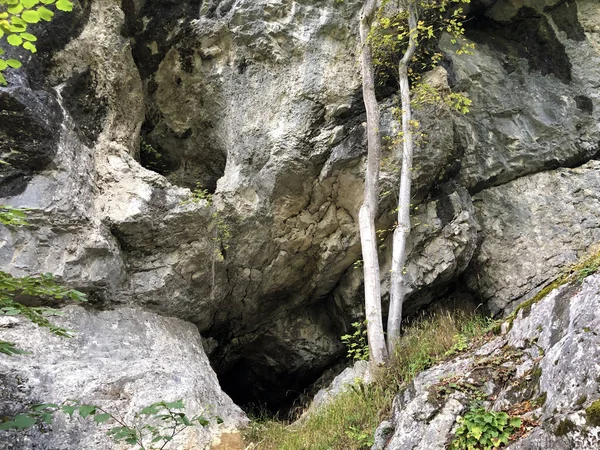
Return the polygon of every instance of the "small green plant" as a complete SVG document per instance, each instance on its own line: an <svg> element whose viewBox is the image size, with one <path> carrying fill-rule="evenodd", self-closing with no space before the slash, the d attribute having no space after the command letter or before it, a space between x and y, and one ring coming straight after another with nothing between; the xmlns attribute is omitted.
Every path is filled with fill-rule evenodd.
<svg viewBox="0 0 600 450"><path fill-rule="evenodd" d="M55 325L48 320L48 316L62 315L60 311L49 307L37 306L28 306L16 301L15 297L24 296L37 298L45 301L69 299L75 301L83 302L87 300L84 293L59 285L51 273L20 277L15 277L0 270L0 315L13 316L22 316L41 327L47 328L53 334L64 337L71 337L71 331ZM27 209L4 205L0 207L0 224L11 227L30 226L25 217ZM11 356L28 353L17 348L14 343L0 340L0 353Z"/></svg>
<svg viewBox="0 0 600 450"><path fill-rule="evenodd" d="M161 173L165 168L161 153L158 151L149 143L142 137L140 140L140 161L143 166L147 168L156 172Z"/></svg>
<svg viewBox="0 0 600 450"><path fill-rule="evenodd" d="M183 205L191 203L198 203L202 201L207 201L207 206L211 206L213 201L212 195L208 189L204 188L200 183L196 183L196 189L192 190L190 196L187 200L181 201L183 202L179 203Z"/></svg>
<svg viewBox="0 0 600 450"><path fill-rule="evenodd" d="M10 227L29 226L30 224L26 219L26 212L29 210L24 208L19 208L13 207L9 205L0 205L0 224L5 225Z"/></svg>
<svg viewBox="0 0 600 450"><path fill-rule="evenodd" d="M23 65L18 59L5 59L5 43L1 41L2 39L6 39L6 43L14 47L21 47L32 53L36 53L37 49L34 43L37 41L37 37L28 31L28 26L42 21L51 21L55 14L52 10L47 8L52 6L60 11L69 12L73 10L73 3L69 0L0 0L0 86L7 84L3 71L9 68L19 68Z"/></svg>
<svg viewBox="0 0 600 450"><path fill-rule="evenodd" d="M56 309L41 306L37 307L24 305L13 298L17 295L22 295L45 299L52 299L56 300L69 299L75 301L83 302L87 300L83 293L73 289L66 288L57 283L53 275L49 273L32 276L15 277L5 272L0 271L0 315L12 316L21 315L42 328L46 328L55 335L65 337L71 337L71 331L51 323L47 316L55 316L63 314ZM12 342L0 341L0 353L8 355L23 354L27 352L18 349Z"/></svg>
<svg viewBox="0 0 600 450"><path fill-rule="evenodd" d="M348 334L341 336L341 341L347 346L347 357L357 361L362 360L369 361L369 349L367 339L366 321L362 322L355 322L351 324L353 330L352 334Z"/></svg>
<svg viewBox="0 0 600 450"><path fill-rule="evenodd" d="M357 444L359 448L370 448L374 443L374 438L372 433L364 431L358 427L354 426L350 426L346 431L346 435L353 441Z"/></svg>
<svg viewBox="0 0 600 450"><path fill-rule="evenodd" d="M200 414L189 418L185 413L185 406L182 400L171 402L159 401L148 406L136 413L132 422L128 423L118 413L108 411L98 406L83 404L76 400L68 400L61 404L49 403L35 405L31 407L31 412L20 414L9 420L0 423L0 430L19 429L26 429L39 424L52 425L56 413L63 413L72 418L76 413L83 419L91 418L97 424L112 422L113 426L105 433L115 441L135 446L138 450L161 450L180 433L188 427L199 424L204 427L210 425L210 420ZM215 418L217 423L222 423L221 418Z"/></svg>
<svg viewBox="0 0 600 450"><path fill-rule="evenodd" d="M461 334L458 334L454 336L454 338L455 342L451 349L446 352L444 356L451 356L466 350L468 349L468 339L465 335Z"/></svg>
<svg viewBox="0 0 600 450"><path fill-rule="evenodd" d="M491 450L498 447L502 444L508 445L510 436L521 427L522 423L521 419L517 417L510 417L506 412L488 411L482 407L475 407L458 420L459 426L456 432L456 436L450 446L450 450Z"/></svg>

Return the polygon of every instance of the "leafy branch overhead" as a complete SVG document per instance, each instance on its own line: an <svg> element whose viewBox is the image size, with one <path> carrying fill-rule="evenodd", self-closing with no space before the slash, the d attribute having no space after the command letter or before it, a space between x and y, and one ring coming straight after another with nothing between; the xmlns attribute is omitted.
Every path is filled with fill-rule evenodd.
<svg viewBox="0 0 600 450"><path fill-rule="evenodd" d="M73 8L73 3L69 0L0 0L0 84L7 85L3 72L8 68L19 68L23 64L17 59L9 58L5 58L6 50L6 43L14 47L21 47L32 53L36 53L37 49L34 43L38 40L35 34L29 32L28 26L43 21L50 22L55 14L51 8L65 12L70 12Z"/></svg>

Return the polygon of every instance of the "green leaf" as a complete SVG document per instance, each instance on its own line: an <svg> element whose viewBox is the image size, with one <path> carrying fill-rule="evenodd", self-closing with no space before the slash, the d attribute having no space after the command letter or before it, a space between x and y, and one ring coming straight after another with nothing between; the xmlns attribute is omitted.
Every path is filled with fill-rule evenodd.
<svg viewBox="0 0 600 450"><path fill-rule="evenodd" d="M21 0L21 2L24 6L25 8L29 9L38 4L39 2L39 0Z"/></svg>
<svg viewBox="0 0 600 450"><path fill-rule="evenodd" d="M4 341L0 341L0 353L10 356L26 354L28 354L31 352L27 352L16 347L17 346L13 343ZM0 79L3 79L3 77L0 73Z"/></svg>
<svg viewBox="0 0 600 450"><path fill-rule="evenodd" d="M17 69L21 67L22 65L23 64L19 61L14 59L8 59L7 61L6 59L6 64L11 67Z"/></svg>
<svg viewBox="0 0 600 450"><path fill-rule="evenodd" d="M30 23L38 23L41 19L40 14L36 11L30 10L26 10L28 11L24 11L21 15L21 17L25 22Z"/></svg>
<svg viewBox="0 0 600 450"><path fill-rule="evenodd" d="M85 418L95 413L96 407L93 405L84 405L79 407L79 413L82 418Z"/></svg>
<svg viewBox="0 0 600 450"><path fill-rule="evenodd" d="M69 415L71 417L77 408L76 406L68 405L63 405L61 408L61 409L64 413Z"/></svg>
<svg viewBox="0 0 600 450"><path fill-rule="evenodd" d="M15 417L13 421L14 425L14 428L20 429L24 429L29 428L36 424L36 419L26 414L20 414Z"/></svg>
<svg viewBox="0 0 600 450"><path fill-rule="evenodd" d="M178 399L180 400L176 400L175 402L165 403L165 406L170 409L184 409L185 407L182 399Z"/></svg>
<svg viewBox="0 0 600 450"><path fill-rule="evenodd" d="M21 13L21 12L24 9L22 4L20 3L17 4L9 7L8 6L7 11L8 13L14 15Z"/></svg>
<svg viewBox="0 0 600 450"><path fill-rule="evenodd" d="M53 18L54 14L55 13L48 9L43 6L39 6L41 7L37 8L37 14L38 12L40 18L45 21L49 21Z"/></svg>
<svg viewBox="0 0 600 450"><path fill-rule="evenodd" d="M72 3L68 0L58 0L55 5L58 10L66 12L71 12L73 8L73 3Z"/></svg>
<svg viewBox="0 0 600 450"><path fill-rule="evenodd" d="M102 414L98 414L94 416L94 422L99 423L103 423L109 420L112 416L109 414L104 413Z"/></svg>
<svg viewBox="0 0 600 450"><path fill-rule="evenodd" d="M511 427L518 428L520 428L522 424L522 422L520 418L511 418L509 423Z"/></svg>
<svg viewBox="0 0 600 450"><path fill-rule="evenodd" d="M56 1L54 0L41 0L41 4L42 3L47 5L52 4Z"/></svg>
<svg viewBox="0 0 600 450"><path fill-rule="evenodd" d="M199 424L204 427L208 426L210 422L207 419L202 416L201 416L197 419Z"/></svg>
<svg viewBox="0 0 600 450"><path fill-rule="evenodd" d="M8 66L7 62L1 59L0 60L0 71L5 70ZM4 315L10 315L5 310L5 308L3 308L1 312ZM18 315L18 310L17 313Z"/></svg>
<svg viewBox="0 0 600 450"><path fill-rule="evenodd" d="M37 49L35 45L30 42L27 41L23 43L23 48L28 50L32 53L36 53Z"/></svg>
<svg viewBox="0 0 600 450"><path fill-rule="evenodd" d="M23 43L23 39L18 35L16 34L12 34L7 37L7 39L8 43L13 46L19 46Z"/></svg>
<svg viewBox="0 0 600 450"><path fill-rule="evenodd" d="M25 40L34 42L37 41L37 37L35 35L28 33L20 33L20 36Z"/></svg>
<svg viewBox="0 0 600 450"><path fill-rule="evenodd" d="M2 85L6 86L7 84L6 80L2 73L0 73L0 85ZM1 346L0 348L0 353L1 351Z"/></svg>

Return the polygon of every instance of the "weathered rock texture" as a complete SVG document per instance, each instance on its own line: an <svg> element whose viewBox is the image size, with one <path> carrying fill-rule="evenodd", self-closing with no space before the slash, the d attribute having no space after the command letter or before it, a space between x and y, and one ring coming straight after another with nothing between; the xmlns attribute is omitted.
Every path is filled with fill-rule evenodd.
<svg viewBox="0 0 600 450"><path fill-rule="evenodd" d="M88 292L95 308L134 306L194 323L210 343L211 359L228 390L242 403L267 398L273 408L289 400L285 393L301 389L344 353L339 337L361 313L361 274L352 265L361 258L356 217L361 202L365 144L356 37L360 1L267 0L207 1L137 1L81 0L73 16L58 18L45 33L49 43L1 89L0 152L12 165L1 167L0 202L33 208L31 228L2 232L1 267L15 274L53 272L72 285ZM474 99L472 113L462 117L441 106L430 106L418 113L429 139L416 152L414 205L420 204L407 267L412 292L405 310L415 311L457 286L499 314L597 236L598 208L582 207L552 227L545 219L565 204L596 204L594 190L573 191L599 173L593 162L576 172L548 171L543 187L530 174L583 164L598 155L600 107L597 88L600 79L599 26L595 0L529 0L523 4L498 0L487 10L483 1L472 8L467 37L477 44L473 56L457 56L446 36L441 38L449 87ZM382 188L381 229L391 228L399 149L386 150ZM515 245L516 227L539 197L551 205L533 212L535 228L522 228L521 244ZM561 245L539 253L526 246L559 233ZM392 97L383 100L385 133L393 133ZM519 199L520 211L510 203L511 186L522 186L535 191ZM495 215L506 217L504 238L496 229ZM190 201L190 187L202 190ZM561 199L546 196L550 187Z"/></svg>
<svg viewBox="0 0 600 450"><path fill-rule="evenodd" d="M90 312L76 305L64 309L65 315L54 321L75 331L75 337L68 339L55 336L23 320L4 318L1 323L3 339L8 339L32 354L11 358L5 357L0 360L0 415L6 417L22 412L35 403L58 403L70 399L79 399L82 403L97 405L120 416L129 424L134 424L134 414L154 402L183 399L189 416L201 413L212 422L208 427L190 427L177 437L177 445L197 449L208 448L215 434L243 426L247 421L245 414L221 391L217 378L204 352L200 335L195 327L178 319L163 317L137 309L125 308L103 312ZM92 420L70 419L57 413L50 434L47 429L35 428L26 432L22 431L0 432L0 446L4 449L44 449L51 450L114 449L122 448L105 435L108 426L95 425ZM216 425L217 416L224 420L222 425Z"/></svg>
<svg viewBox="0 0 600 450"><path fill-rule="evenodd" d="M393 450L444 450L458 427L456 419L466 412L475 399L483 397L486 406L497 410L502 409L528 420L529 432L506 448L535 450L550 449L591 449L600 446L599 425L585 410L600 399L600 365L598 365L600 338L596 332L600 326L600 275L593 275L583 281L564 286L552 292L538 303L519 311L509 331L462 355L423 372L395 399L392 423L383 424L390 433L373 448Z"/></svg>

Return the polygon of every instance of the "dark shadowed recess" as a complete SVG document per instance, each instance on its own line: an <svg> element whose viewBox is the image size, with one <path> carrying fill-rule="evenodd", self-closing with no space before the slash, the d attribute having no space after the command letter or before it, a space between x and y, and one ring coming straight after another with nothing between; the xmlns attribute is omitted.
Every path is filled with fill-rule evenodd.
<svg viewBox="0 0 600 450"><path fill-rule="evenodd" d="M485 16L485 9L475 10L466 25L466 36L477 44L482 45L487 45L504 54L505 58L504 66L509 74L517 69L516 63L517 59L527 59L530 72L539 72L543 75L553 74L564 83L570 83L572 76L572 65L566 53L564 46L558 39L551 25L545 16L530 8L524 6L509 23L499 23ZM579 40L581 27L577 19L577 10L574 2L570 2L566 2L550 12L553 17L562 16L556 26L563 27L567 34ZM564 6L568 3L572 6Z"/></svg>
<svg viewBox="0 0 600 450"><path fill-rule="evenodd" d="M137 10L138 5L132 0L122 0L122 8L126 16L123 34L131 39L133 57L143 81L145 98L145 120L142 127L141 143L139 152L141 165L165 176L174 184L191 188L207 189L211 193L215 191L217 180L223 175L226 161L226 153L219 144L213 133L214 123L207 122L181 132L174 131L164 121L159 107L157 106L155 96L158 85L154 78L160 64L169 50L175 48L179 54L181 68L188 73L194 72L194 53L200 51L196 47L197 39L193 31L192 21L198 19L202 0L151 0L146 2ZM174 90L187 89L180 78L175 78L175 85L167 87ZM193 91L190 95L197 95L197 91Z"/></svg>

